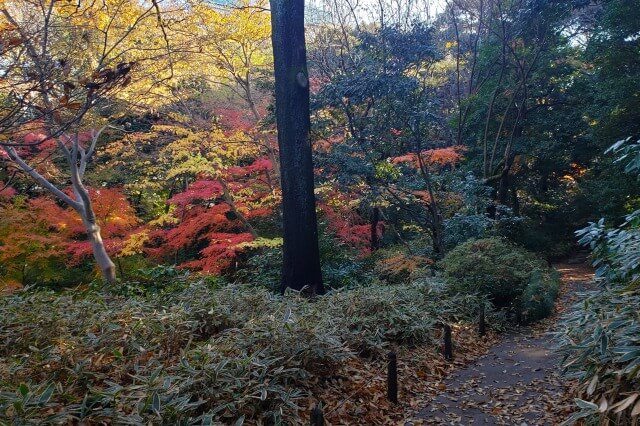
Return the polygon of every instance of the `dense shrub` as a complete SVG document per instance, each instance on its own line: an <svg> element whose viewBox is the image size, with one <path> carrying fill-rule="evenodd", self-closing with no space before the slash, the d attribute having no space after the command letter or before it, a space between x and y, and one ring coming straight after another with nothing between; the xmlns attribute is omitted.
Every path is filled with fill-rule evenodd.
<svg viewBox="0 0 640 426"><path fill-rule="evenodd" d="M532 273L528 283L523 292L520 305L520 321L524 323L530 323L549 316L553 311L554 304L558 294L560 278L560 274L556 271L552 269L535 269Z"/></svg>
<svg viewBox="0 0 640 426"><path fill-rule="evenodd" d="M474 318L481 301L475 296L447 296L438 284L430 281L392 287L375 284L336 291L311 302L292 292L281 296L261 287L232 285L219 288L198 280L168 291L118 294L79 289L58 293L43 291L18 293L0 299L0 423L26 424L31 423L198 424L233 423L242 418L261 424L297 423L297 402L312 391L310 385L323 375L336 370L345 358L361 355L376 357L384 355L390 344L409 345L436 343L438 321L454 321ZM173 274L171 270L149 271L161 277Z"/></svg>
<svg viewBox="0 0 640 426"><path fill-rule="evenodd" d="M606 226L604 218L576 232L580 238L579 243L590 248L597 276L603 281L601 291L586 299L582 307L576 307L563 319L564 328L559 334L561 351L564 355L564 365L566 373L577 379L582 400L578 400L579 411L569 421L587 417L595 424L637 424L640 411L640 317L640 209L625 215L625 221L617 227ZM619 141L607 150L620 155L617 161L625 164L625 171L640 177L640 141L630 138Z"/></svg>
<svg viewBox="0 0 640 426"><path fill-rule="evenodd" d="M586 417L601 417L600 421L596 420L594 424L633 424L632 417L640 414L640 331L640 291L617 290L605 287L602 291L593 293L579 306L572 310L563 318L561 330L558 334L564 369L568 377L577 379L579 384L579 406L581 410L572 417L571 421Z"/></svg>
<svg viewBox="0 0 640 426"><path fill-rule="evenodd" d="M454 293L469 294L478 293L488 296L495 306L513 312L521 322L532 322L550 313L557 291L557 275L551 273L542 261L529 252L503 239L497 238L489 238L467 241L448 253L441 263L448 288Z"/></svg>
<svg viewBox="0 0 640 426"><path fill-rule="evenodd" d="M471 239L475 239L487 237L495 225L495 221L491 219L486 215L482 214L477 214L467 215L457 214L444 222L444 240L446 249L451 249Z"/></svg>
<svg viewBox="0 0 640 426"><path fill-rule="evenodd" d="M331 297L323 299L319 308L329 316L332 323L337 324L339 330L349 347L364 355L382 355L389 342L412 345L432 342L433 332L439 322L446 321L473 320L483 299L473 295L448 296L433 283L426 281L421 283L390 286L376 285L335 292Z"/></svg>

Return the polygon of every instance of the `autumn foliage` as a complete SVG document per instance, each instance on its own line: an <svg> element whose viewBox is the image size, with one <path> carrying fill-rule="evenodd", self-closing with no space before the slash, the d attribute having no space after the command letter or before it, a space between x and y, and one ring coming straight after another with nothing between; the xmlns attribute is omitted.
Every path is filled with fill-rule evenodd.
<svg viewBox="0 0 640 426"><path fill-rule="evenodd" d="M7 278L23 280L25 271L19 268L35 268L44 274L55 274L55 271L48 271L49 268L77 267L91 262L92 248L86 238L85 227L76 212L60 204L48 196L39 196L31 198L5 194L0 200L0 212L3 219L0 223L0 263L14 266L11 270L4 271ZM119 188L89 189L96 204L95 212L108 253L115 257L121 256L131 235L135 233L140 224L133 208Z"/></svg>
<svg viewBox="0 0 640 426"><path fill-rule="evenodd" d="M214 273L219 273L229 268L236 257L246 249L243 244L254 240L257 236L248 221L272 215L273 211L273 195L266 175L272 168L270 161L266 159L258 159L245 167L233 166L225 170L218 179L202 178L189 185L186 191L174 195L167 203L173 207L172 214L178 225L156 230L151 233L149 253L160 258L165 258L184 250L193 249L197 250L197 258L180 263L183 267Z"/></svg>
<svg viewBox="0 0 640 426"><path fill-rule="evenodd" d="M442 167L446 166L453 167L462 160L463 154L466 149L464 146L454 146L450 147L429 149L421 152L420 156L425 163L437 167ZM408 164L417 169L420 169L420 160L418 154L414 153L408 153L404 155L392 158L392 164Z"/></svg>

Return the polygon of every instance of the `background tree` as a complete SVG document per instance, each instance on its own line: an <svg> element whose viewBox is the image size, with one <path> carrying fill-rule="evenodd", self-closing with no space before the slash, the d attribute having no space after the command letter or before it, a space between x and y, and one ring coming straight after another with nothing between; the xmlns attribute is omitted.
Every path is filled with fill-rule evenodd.
<svg viewBox="0 0 640 426"><path fill-rule="evenodd" d="M62 152L70 170L71 185L73 196L67 194L28 164L13 146L4 147L8 157L39 184L44 188L76 211L81 218L88 238L91 244L94 257L106 281L111 282L115 281L116 277L115 265L108 254L102 238L100 225L97 220L89 190L85 187L83 180L87 166L95 151L101 131L93 131L89 137L80 132L68 137L66 133L56 139L58 148ZM89 139L86 147L81 141Z"/></svg>
<svg viewBox="0 0 640 426"><path fill-rule="evenodd" d="M323 179L334 184L339 191L361 194L361 210L370 212L372 249L377 247L377 231L381 205L401 209L408 215L409 220L424 230L432 241L433 253L443 255L443 218L440 210L437 184L433 180L429 150L446 147L450 142L442 134L444 123L433 82L437 80L437 61L439 54L433 44L433 32L427 25L416 24L410 28L386 27L371 31L351 32L349 45L342 44L325 46L313 51L313 69L324 83L320 85L314 98L315 117L318 123L316 136L328 142L319 151L320 166L324 169ZM400 157L406 158L415 169L400 170L398 166L403 160L395 161ZM324 37L343 38L328 30Z"/></svg>
<svg viewBox="0 0 640 426"><path fill-rule="evenodd" d="M210 81L228 88L245 103L253 119L257 122L263 118L264 112L265 87L270 79L270 73L273 63L270 41L271 32L269 15L265 10L266 0L255 2L242 0L226 8L215 7L205 2L197 3L192 15L199 21L192 28L198 32L193 36L198 47L198 53L195 57L207 68L211 75L207 76Z"/></svg>
<svg viewBox="0 0 640 426"><path fill-rule="evenodd" d="M467 155L474 172L493 188L498 209L526 218L527 226L510 236L531 248L551 250L557 235L564 235L565 241L570 241L572 225L564 221L572 216L569 206L578 192L577 179L587 163L582 155L585 141L583 136L588 125L579 107L584 75L579 50L570 40L574 6L571 2L561 3L549 1L471 2L450 2L448 36L452 45L451 52L456 61L455 96L458 101L453 114L457 137L470 147ZM490 215L495 218L495 208L491 207Z"/></svg>

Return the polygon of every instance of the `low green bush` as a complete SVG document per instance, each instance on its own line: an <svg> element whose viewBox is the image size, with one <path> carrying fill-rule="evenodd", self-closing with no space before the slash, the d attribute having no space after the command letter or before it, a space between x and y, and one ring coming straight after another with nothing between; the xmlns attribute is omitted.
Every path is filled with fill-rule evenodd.
<svg viewBox="0 0 640 426"><path fill-rule="evenodd" d="M561 328L557 335L560 352L563 356L563 366L567 377L577 380L579 396L578 405L579 410L565 423L569 425L581 418L590 418L594 424L614 424L618 425L633 424L640 409L640 326L640 290L605 288L598 292L594 292L579 305L570 310L562 319Z"/></svg>
<svg viewBox="0 0 640 426"><path fill-rule="evenodd" d="M458 246L447 254L440 264L443 270L446 283L451 292L462 294L485 294L497 308L506 310L514 314L519 322L531 322L546 316L551 312L557 292L558 276L550 271L543 262L531 253L501 238L488 238L468 241Z"/></svg>
<svg viewBox="0 0 640 426"><path fill-rule="evenodd" d="M331 322L337 324L341 334L349 346L361 355L382 355L390 342L412 345L433 343L433 332L441 322L466 320L473 321L480 306L486 300L476 295L448 295L431 281L424 282L394 286L374 285L335 292L329 297L322 300L319 309L330 317Z"/></svg>
<svg viewBox="0 0 640 426"><path fill-rule="evenodd" d="M293 292L280 296L264 288L245 285L220 286L192 280L171 291L120 294L88 288L55 293L50 291L24 291L0 299L0 424L106 423L117 424L232 424L242 418L254 424L296 424L301 420L296 417L299 401L312 392L312 383L339 369L344 360L357 355L375 357L384 356L390 345L437 344L438 321L455 321L475 318L481 300L475 295L450 296L438 282L425 281L412 284L389 286L372 283L366 287L344 288L310 301ZM163 279L174 272L167 270L149 271L150 279Z"/></svg>
<svg viewBox="0 0 640 426"><path fill-rule="evenodd" d="M535 269L532 273L528 283L523 292L520 304L520 321L524 323L530 323L545 318L551 314L559 291L560 274L556 271L552 269Z"/></svg>
<svg viewBox="0 0 640 426"><path fill-rule="evenodd" d="M568 425L585 418L587 424L628 425L637 424L640 409L640 210L635 210L626 215L623 223L614 228L606 224L604 217L576 232L580 244L590 248L595 272L602 285L599 291L588 294L583 303L568 311L563 319L562 328L558 333L559 351L564 355L563 364L566 374L577 380L580 399L576 400L579 411L564 423ZM640 177L640 141L630 138L615 143L606 151L619 154L617 161L624 163L626 172ZM631 194L636 190L626 192L627 200L632 199Z"/></svg>

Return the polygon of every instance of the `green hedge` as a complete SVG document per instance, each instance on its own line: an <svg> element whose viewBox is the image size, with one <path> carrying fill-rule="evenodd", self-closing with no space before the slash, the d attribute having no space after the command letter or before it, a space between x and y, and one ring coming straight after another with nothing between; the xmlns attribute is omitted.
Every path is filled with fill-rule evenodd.
<svg viewBox="0 0 640 426"><path fill-rule="evenodd" d="M557 293L558 275L548 268L543 261L524 249L502 238L487 238L468 241L458 246L446 255L440 264L443 270L447 287L452 293L465 294L479 294L486 295L496 308L508 311L514 315L518 322L531 322L547 316L551 312Z"/></svg>

